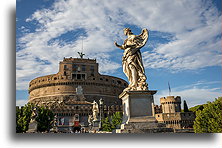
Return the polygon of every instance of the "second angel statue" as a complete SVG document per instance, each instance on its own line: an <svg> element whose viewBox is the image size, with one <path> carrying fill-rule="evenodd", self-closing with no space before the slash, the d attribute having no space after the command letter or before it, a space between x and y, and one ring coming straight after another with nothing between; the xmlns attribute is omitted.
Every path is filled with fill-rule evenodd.
<svg viewBox="0 0 222 148"><path fill-rule="evenodd" d="M114 44L119 48L124 50L123 57L122 56L123 71L127 77L129 81L130 84L129 85L124 91L128 91L128 90L132 91L137 90L146 90L148 89L148 85L146 82L146 77L141 54L140 50L146 43L148 39L148 31L147 29L143 29L141 34L139 35L134 35L130 29L131 28L125 28L124 31L124 35L126 35L128 37L124 42L122 45L118 45L115 41Z"/></svg>

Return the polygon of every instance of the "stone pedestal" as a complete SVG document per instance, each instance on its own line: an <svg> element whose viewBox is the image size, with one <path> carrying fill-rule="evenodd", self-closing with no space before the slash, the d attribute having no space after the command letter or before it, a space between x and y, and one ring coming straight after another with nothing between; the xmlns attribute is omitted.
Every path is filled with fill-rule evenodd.
<svg viewBox="0 0 222 148"><path fill-rule="evenodd" d="M99 127L100 120L99 122L99 120L95 120L94 122L93 120L93 127Z"/></svg>
<svg viewBox="0 0 222 148"><path fill-rule="evenodd" d="M123 109L123 124L127 124L133 117L135 117L152 116L153 115L152 104L154 102L153 95L158 91L152 91L148 90L146 91L128 91L122 92L119 96L119 97L122 101ZM153 120L155 119L154 117Z"/></svg>
<svg viewBox="0 0 222 148"><path fill-rule="evenodd" d="M29 124L28 130L27 133L36 133L37 131L37 121L31 121Z"/></svg>
<svg viewBox="0 0 222 148"><path fill-rule="evenodd" d="M162 123L158 123L154 116L154 112L153 105L154 101L153 96L157 91L153 91L148 90L144 91L126 91L120 94L119 98L122 100L123 108L123 120L121 125L121 129L117 129L114 133L158 133L169 132L173 132L173 128L166 128L166 124Z"/></svg>
<svg viewBox="0 0 222 148"><path fill-rule="evenodd" d="M57 133L58 131L58 127L54 127L50 129L50 132L53 133Z"/></svg>

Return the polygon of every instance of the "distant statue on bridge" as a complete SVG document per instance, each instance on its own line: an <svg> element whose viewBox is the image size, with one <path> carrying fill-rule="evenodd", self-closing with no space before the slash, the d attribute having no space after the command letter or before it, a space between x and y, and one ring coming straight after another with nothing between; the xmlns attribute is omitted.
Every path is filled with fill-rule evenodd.
<svg viewBox="0 0 222 148"><path fill-rule="evenodd" d="M134 90L147 90L148 88L148 84L146 83L146 79L145 72L142 60L142 58L140 50L146 43L148 39L148 31L147 29L143 29L141 34L139 35L134 35L130 29L131 28L125 28L124 31L124 36L125 34L128 38L124 41L123 45L118 45L117 42L114 42L115 45L119 48L124 50L123 57L122 56L123 71L127 77L130 83L129 86L123 91Z"/></svg>
<svg viewBox="0 0 222 148"><path fill-rule="evenodd" d="M99 108L97 103L94 99L93 106L93 110L92 108L93 114L93 121L97 121L98 120Z"/></svg>

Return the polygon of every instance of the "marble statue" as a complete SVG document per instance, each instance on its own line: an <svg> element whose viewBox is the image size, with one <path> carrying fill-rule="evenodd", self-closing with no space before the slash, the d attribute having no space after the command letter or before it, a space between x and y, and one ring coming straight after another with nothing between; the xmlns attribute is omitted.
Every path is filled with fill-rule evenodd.
<svg viewBox="0 0 222 148"><path fill-rule="evenodd" d="M97 121L98 120L98 116L99 110L97 102L94 100L93 105L92 112L93 110L93 121Z"/></svg>
<svg viewBox="0 0 222 148"><path fill-rule="evenodd" d="M146 43L148 39L148 31L147 29L143 29L141 34L139 35L134 35L130 29L131 28L125 28L124 31L124 36L125 34L128 38L124 41L123 45L118 45L117 42L114 42L115 45L119 48L123 50L124 50L123 56L122 58L123 70L129 81L129 86L123 91L134 90L147 90L148 88L148 84L146 83L146 79L144 67L142 62L142 58L140 50Z"/></svg>
<svg viewBox="0 0 222 148"><path fill-rule="evenodd" d="M29 122L34 122L36 119L38 115L38 111L37 107L34 107L32 111L31 117L31 121Z"/></svg>
<svg viewBox="0 0 222 148"><path fill-rule="evenodd" d="M91 115L88 116L88 121L90 127L93 123L93 116Z"/></svg>

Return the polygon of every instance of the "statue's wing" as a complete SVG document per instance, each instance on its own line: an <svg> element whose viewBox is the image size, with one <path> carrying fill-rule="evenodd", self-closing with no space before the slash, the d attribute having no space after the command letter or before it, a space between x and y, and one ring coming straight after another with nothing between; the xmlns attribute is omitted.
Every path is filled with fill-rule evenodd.
<svg viewBox="0 0 222 148"><path fill-rule="evenodd" d="M137 35L134 40L134 41L136 44L136 48L142 48L146 43L148 39L149 33L147 29L143 29L140 35Z"/></svg>

